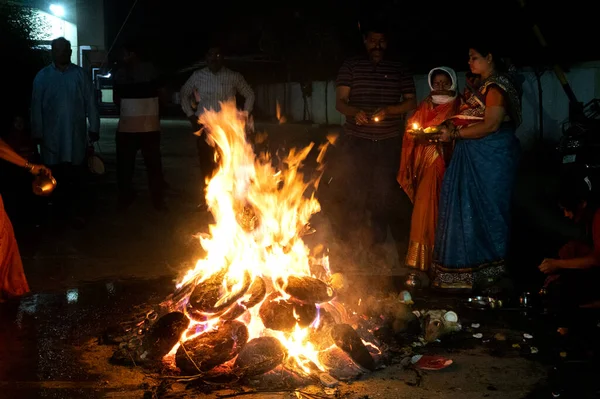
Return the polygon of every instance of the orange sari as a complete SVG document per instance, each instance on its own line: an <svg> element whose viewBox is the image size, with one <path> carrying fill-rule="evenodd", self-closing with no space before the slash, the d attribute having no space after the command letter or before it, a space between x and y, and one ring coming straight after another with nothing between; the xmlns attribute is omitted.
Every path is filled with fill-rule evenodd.
<svg viewBox="0 0 600 399"><path fill-rule="evenodd" d="M0 196L0 302L4 299L20 296L30 291L24 272L21 258L12 225L4 209L4 204Z"/></svg>
<svg viewBox="0 0 600 399"><path fill-rule="evenodd" d="M397 178L399 183L414 205L411 221L410 238L405 263L409 267L427 271L431 262L438 214L438 205L443 176L446 168L441 144L432 144L419 140L408 134L404 134L402 147L400 167ZM418 123L422 128L438 125L457 113L460 105L460 97L449 103L437 105L433 104L429 96L417 108L407 125Z"/></svg>

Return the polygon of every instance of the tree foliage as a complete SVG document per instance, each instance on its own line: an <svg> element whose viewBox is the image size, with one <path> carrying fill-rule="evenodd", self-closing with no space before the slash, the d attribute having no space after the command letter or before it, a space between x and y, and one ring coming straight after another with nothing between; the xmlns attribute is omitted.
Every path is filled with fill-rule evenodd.
<svg viewBox="0 0 600 399"><path fill-rule="evenodd" d="M9 100L14 110L28 107L33 79L38 71L45 64L44 52L34 48L42 27L32 9L11 4L0 3L0 51L4 57L4 62L0 63L0 76L4 76L9 83L9 90L2 95Z"/></svg>

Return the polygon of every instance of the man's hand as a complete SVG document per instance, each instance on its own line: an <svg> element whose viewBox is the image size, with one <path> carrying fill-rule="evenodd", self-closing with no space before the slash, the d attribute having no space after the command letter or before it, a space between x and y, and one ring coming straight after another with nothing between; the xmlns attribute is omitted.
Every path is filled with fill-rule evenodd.
<svg viewBox="0 0 600 399"><path fill-rule="evenodd" d="M355 116L355 121L356 125L365 125L369 123L369 119L367 115L364 111L360 110Z"/></svg>
<svg viewBox="0 0 600 399"><path fill-rule="evenodd" d="M539 270L543 272L545 274L551 274L555 273L561 268L559 262L559 260L555 259L544 259L544 260L540 266L539 265Z"/></svg>
<svg viewBox="0 0 600 399"><path fill-rule="evenodd" d="M388 113L386 108L379 108L381 109L377 109L373 115L372 114L371 120L374 122L378 122L383 121L386 117Z"/></svg>
<svg viewBox="0 0 600 399"><path fill-rule="evenodd" d="M30 166L30 173L35 176L42 175L49 177L47 178L52 178L52 174L49 168L48 169L45 165L33 164L31 165Z"/></svg>
<svg viewBox="0 0 600 399"><path fill-rule="evenodd" d="M94 143L99 141L100 137L99 132L95 132L89 131L88 134L90 141L90 142Z"/></svg>

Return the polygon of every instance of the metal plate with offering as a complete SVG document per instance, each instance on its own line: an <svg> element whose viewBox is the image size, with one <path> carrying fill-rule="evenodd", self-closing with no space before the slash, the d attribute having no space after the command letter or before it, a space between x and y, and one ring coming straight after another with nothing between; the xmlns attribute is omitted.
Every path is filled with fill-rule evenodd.
<svg viewBox="0 0 600 399"><path fill-rule="evenodd" d="M417 138L429 139L432 136L441 132L438 126L432 126L424 128L417 123L413 123L411 127L406 132Z"/></svg>
<svg viewBox="0 0 600 399"><path fill-rule="evenodd" d="M502 308L503 304L502 300L496 299L497 298L478 296L473 297L467 299L466 306L477 309L489 309Z"/></svg>

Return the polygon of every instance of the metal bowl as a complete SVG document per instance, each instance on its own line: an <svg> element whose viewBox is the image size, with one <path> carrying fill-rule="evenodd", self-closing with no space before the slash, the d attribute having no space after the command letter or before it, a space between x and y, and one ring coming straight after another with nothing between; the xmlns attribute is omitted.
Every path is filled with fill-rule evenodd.
<svg viewBox="0 0 600 399"><path fill-rule="evenodd" d="M53 192L56 187L57 183L54 177L50 177L41 174L36 177L32 183L32 188L35 195L42 196L49 196Z"/></svg>

